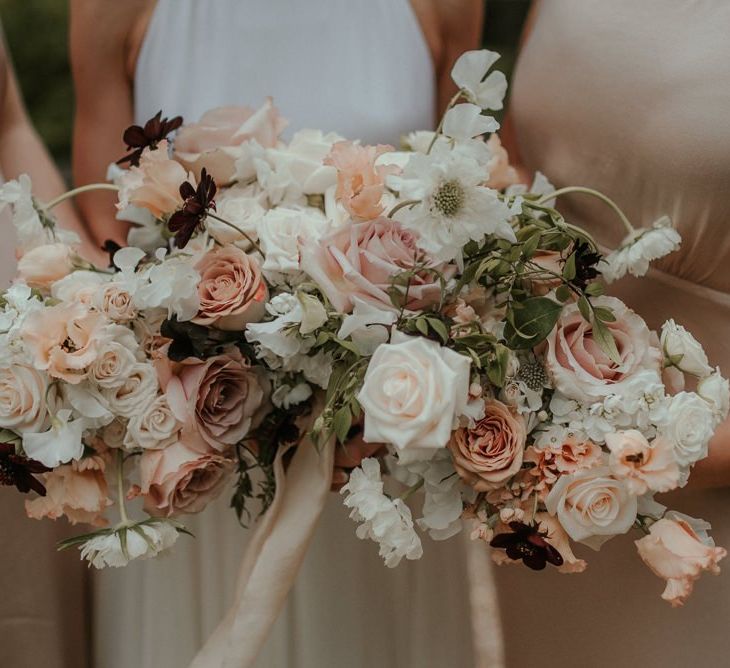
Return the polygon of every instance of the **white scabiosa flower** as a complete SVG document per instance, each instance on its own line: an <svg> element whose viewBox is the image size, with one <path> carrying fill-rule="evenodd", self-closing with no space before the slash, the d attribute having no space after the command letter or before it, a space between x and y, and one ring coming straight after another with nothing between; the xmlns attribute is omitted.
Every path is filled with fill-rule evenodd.
<svg viewBox="0 0 730 668"><path fill-rule="evenodd" d="M87 561L97 569L108 567L124 567L132 560L152 558L175 544L180 530L170 522L155 519L98 533L80 545L81 558Z"/></svg>
<svg viewBox="0 0 730 668"><path fill-rule="evenodd" d="M602 273L607 282L613 282L628 274L638 277L644 276L648 271L650 262L657 260L678 249L681 242L681 237L667 216L661 216L649 229L643 228L635 231L624 240L621 247L605 257Z"/></svg>
<svg viewBox="0 0 730 668"><path fill-rule="evenodd" d="M507 89L507 81L505 76L502 72L496 71L487 74L489 70L500 57L498 53L487 50L475 50L466 52L459 57L452 69L451 75L453 80L469 101L484 109L498 110L502 109L504 97Z"/></svg>

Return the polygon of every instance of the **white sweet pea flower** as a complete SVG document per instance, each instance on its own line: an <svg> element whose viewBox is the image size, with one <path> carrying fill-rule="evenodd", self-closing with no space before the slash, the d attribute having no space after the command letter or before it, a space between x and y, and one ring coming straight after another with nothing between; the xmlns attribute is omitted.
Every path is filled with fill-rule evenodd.
<svg viewBox="0 0 730 668"><path fill-rule="evenodd" d="M699 342L682 326L678 324L671 318L662 325L660 341L667 365L675 366L685 373L691 374L703 379L712 373L706 353Z"/></svg>
<svg viewBox="0 0 730 668"><path fill-rule="evenodd" d="M292 387L288 384L281 385L275 389L271 396L271 400L274 405L280 408L287 410L293 406L297 405L310 398L312 394L312 389L307 383L301 382Z"/></svg>
<svg viewBox="0 0 730 668"><path fill-rule="evenodd" d="M161 263L146 268L142 275L146 280L140 284L134 295L135 302L141 309L156 308L163 308L167 310L169 318L174 314L179 321L189 321L198 313L200 305L198 290L200 276L195 269L190 257L183 255L177 255L167 258L161 253L157 253Z"/></svg>
<svg viewBox="0 0 730 668"><path fill-rule="evenodd" d="M617 280L628 274L638 277L644 276L648 271L650 262L661 258L678 249L681 242L681 237L667 216L661 216L650 229L642 228L637 230L626 238L619 249L615 250L604 258L604 265L601 270L604 277L609 283Z"/></svg>
<svg viewBox="0 0 730 668"><path fill-rule="evenodd" d="M84 451L84 446L82 442L82 434L87 425L85 420L81 418L70 420L72 411L68 409L61 409L52 417L51 427L48 431L40 433L23 433L23 449L28 457L37 461L50 468L54 468L69 461L80 459Z"/></svg>
<svg viewBox="0 0 730 668"><path fill-rule="evenodd" d="M344 317L337 336L342 339L350 338L362 355L368 356L373 354L376 348L380 345L387 342L390 336L390 328L397 319L397 313L393 311L380 309L376 306L357 297L352 297L353 311Z"/></svg>
<svg viewBox="0 0 730 668"><path fill-rule="evenodd" d="M452 79L468 99L483 109L500 110L503 106L503 101L507 88L507 81L503 72L495 71L487 75L488 71L500 57L498 53L486 50L474 50L463 53L454 64L451 74Z"/></svg>
<svg viewBox="0 0 730 668"><path fill-rule="evenodd" d="M499 123L492 117L483 115L479 106L464 102L453 107L446 112L443 121L443 134L447 137L465 141L484 134L495 132L499 129Z"/></svg>
<svg viewBox="0 0 730 668"><path fill-rule="evenodd" d="M424 501L421 518L417 520L417 524L420 529L427 531L433 540L445 540L459 533L462 528L461 516L463 509L461 480L454 467L450 452L446 450L440 450L430 462L416 462L406 467L413 471L418 471L424 482Z"/></svg>
<svg viewBox="0 0 730 668"><path fill-rule="evenodd" d="M104 426L114 420L114 416L109 409L107 401L98 389L89 383L84 382L76 385L67 384L63 386L63 394L67 401L80 416L85 419L85 428L95 428Z"/></svg>
<svg viewBox="0 0 730 668"><path fill-rule="evenodd" d="M730 408L730 384L728 380L721 375L719 368L716 368L715 372L708 376L700 380L697 386L697 392L711 407L715 416L716 423L722 422L723 420L727 419Z"/></svg>
<svg viewBox="0 0 730 668"><path fill-rule="evenodd" d="M164 550L169 549L177 540L179 532L172 524L161 520L148 521L117 529L110 532L102 532L91 538L80 546L81 552L81 558L86 560L97 569L108 567L121 567L136 559L145 559L154 557Z"/></svg>

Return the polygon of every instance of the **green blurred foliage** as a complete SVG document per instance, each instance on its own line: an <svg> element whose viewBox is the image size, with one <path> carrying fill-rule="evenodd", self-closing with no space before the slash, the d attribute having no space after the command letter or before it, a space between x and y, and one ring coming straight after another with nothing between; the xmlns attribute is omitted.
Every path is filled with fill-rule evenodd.
<svg viewBox="0 0 730 668"><path fill-rule="evenodd" d="M64 0L0 0L0 14L9 48L31 118L55 158L62 164L69 164L73 107L73 92L68 59L68 3ZM483 43L488 48L499 51L502 55L497 67L510 77L515 59L517 42L529 5L529 0L487 0Z"/></svg>

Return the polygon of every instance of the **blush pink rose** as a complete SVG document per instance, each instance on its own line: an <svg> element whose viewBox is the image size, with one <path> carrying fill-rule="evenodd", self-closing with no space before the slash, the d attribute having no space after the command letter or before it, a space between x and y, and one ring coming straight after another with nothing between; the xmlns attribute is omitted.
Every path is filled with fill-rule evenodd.
<svg viewBox="0 0 730 668"><path fill-rule="evenodd" d="M168 403L175 417L184 425L181 440L188 446L203 452L211 448L222 452L239 442L258 421L265 407L268 391L265 380L259 370L251 367L250 362L234 347L230 352L201 360L190 358L180 363L173 363L166 359L160 360L157 366L161 386L167 397Z"/></svg>
<svg viewBox="0 0 730 668"><path fill-rule="evenodd" d="M486 183L488 187L500 190L507 188L509 186L519 183L520 179L517 170L510 165L508 153L503 146L499 137L496 133L493 133L487 142L487 146L491 152L492 156L487 164L489 177Z"/></svg>
<svg viewBox="0 0 730 668"><path fill-rule="evenodd" d="M186 167L198 175L204 167L221 186L233 181L236 171L235 163L242 153L241 145L253 139L264 148L272 148L276 146L279 136L288 123L281 117L271 98L267 98L264 104L258 109L231 106L215 108L205 113L198 122L186 125L181 128L175 140L175 157Z"/></svg>
<svg viewBox="0 0 730 668"><path fill-rule="evenodd" d="M461 478L479 492L484 492L499 486L519 471L522 465L526 436L526 428L522 418L512 413L509 408L498 400L488 399L485 402L485 416L475 424L474 428L460 428L454 432L448 446L452 453L455 467Z"/></svg>
<svg viewBox="0 0 730 668"><path fill-rule="evenodd" d="M353 310L352 298L357 297L383 308L394 308L389 292L395 275L412 268L417 263L433 270L420 272L411 279L406 306L409 310L416 310L438 301L440 297L440 285L436 272L440 272L446 279L454 275L454 266L432 263L417 246L413 233L405 229L396 221L386 218L380 218L373 221L350 224L317 241L305 240L302 245L301 260L302 269L316 282L336 309L346 314Z"/></svg>
<svg viewBox="0 0 730 668"><path fill-rule="evenodd" d="M142 154L139 166L132 167L124 173L120 179L120 187L118 209L122 210L130 205L147 209L158 219L173 212L183 204L179 189L184 180L195 184L195 179L178 161L168 158L168 142L163 139L155 150L145 149Z"/></svg>
<svg viewBox="0 0 730 668"><path fill-rule="evenodd" d="M201 511L220 494L227 479L234 467L234 461L212 450L202 453L187 446L183 443L176 442L163 449L145 451L140 458L139 466L141 482L139 491L144 497L145 510L153 516L169 516L179 513L196 513Z"/></svg>
<svg viewBox="0 0 730 668"><path fill-rule="evenodd" d="M612 310L616 320L605 324L613 336L617 347L620 360L618 364L610 359L595 340L592 325L583 319L576 304L565 307L557 324L547 339L548 347L546 358L547 367L555 388L567 397L581 401L598 400L609 394L620 394L624 383L631 380L640 372L649 370L659 375L662 353L651 344L651 334L644 320L615 297L600 297L592 301L594 305Z"/></svg>
<svg viewBox="0 0 730 668"><path fill-rule="evenodd" d="M197 263L196 268L201 277L198 287L200 302L200 309L193 322L204 325L210 325L225 330L242 330L248 322L257 322L265 315L265 303L269 293L262 277L259 264L255 258L251 257L235 246L225 246L210 251Z"/></svg>
<svg viewBox="0 0 730 668"><path fill-rule="evenodd" d="M380 155L395 150L390 145L364 146L348 141L341 141L334 144L323 164L336 167L337 173L337 187L335 195L355 221L370 220L379 216L383 211L384 207L381 201L385 188L385 177L398 169L393 166L376 166L375 161Z"/></svg>
<svg viewBox="0 0 730 668"><path fill-rule="evenodd" d="M39 246L30 250L23 255L18 262L17 268L19 277L32 287L43 289L49 288L52 284L69 274L73 270L72 251L67 245L60 243L53 243Z"/></svg>
<svg viewBox="0 0 730 668"><path fill-rule="evenodd" d="M666 580L666 586L661 598L670 602L673 607L681 606L691 594L694 584L704 570L715 574L719 574L718 562L726 556L726 549L715 546L711 539L699 536L686 517L674 513L675 518L664 518L651 525L648 535L635 541L640 557L656 575Z"/></svg>
<svg viewBox="0 0 730 668"><path fill-rule="evenodd" d="M610 451L609 464L614 476L625 481L627 487L632 494L639 496L650 490L656 492L667 492L679 486L680 474L679 466L674 455L673 444L659 436L650 443L641 432L634 430L626 430L617 433L607 434L605 438L606 444Z"/></svg>

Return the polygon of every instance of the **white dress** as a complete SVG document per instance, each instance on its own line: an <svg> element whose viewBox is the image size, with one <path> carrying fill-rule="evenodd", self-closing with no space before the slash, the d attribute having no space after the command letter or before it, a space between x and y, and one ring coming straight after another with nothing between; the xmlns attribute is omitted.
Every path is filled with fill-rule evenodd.
<svg viewBox="0 0 730 668"><path fill-rule="evenodd" d="M140 53L135 80L135 118L141 123L162 108L164 116L180 114L191 122L211 107L234 104L259 105L269 94L290 123L288 133L307 126L333 131L368 142L397 142L409 130L434 127L435 76L429 52L409 0L214 0L159 0ZM263 668L405 668L410 666L464 668L473 665L464 555L460 541L427 542L424 559L387 570L378 557L376 544L358 540L339 496L331 495L294 589L256 664ZM97 573L95 589L95 665L99 668L177 668L186 666L228 607L247 533L236 522L227 491L201 515L184 519L197 538L183 537L168 557Z"/></svg>

